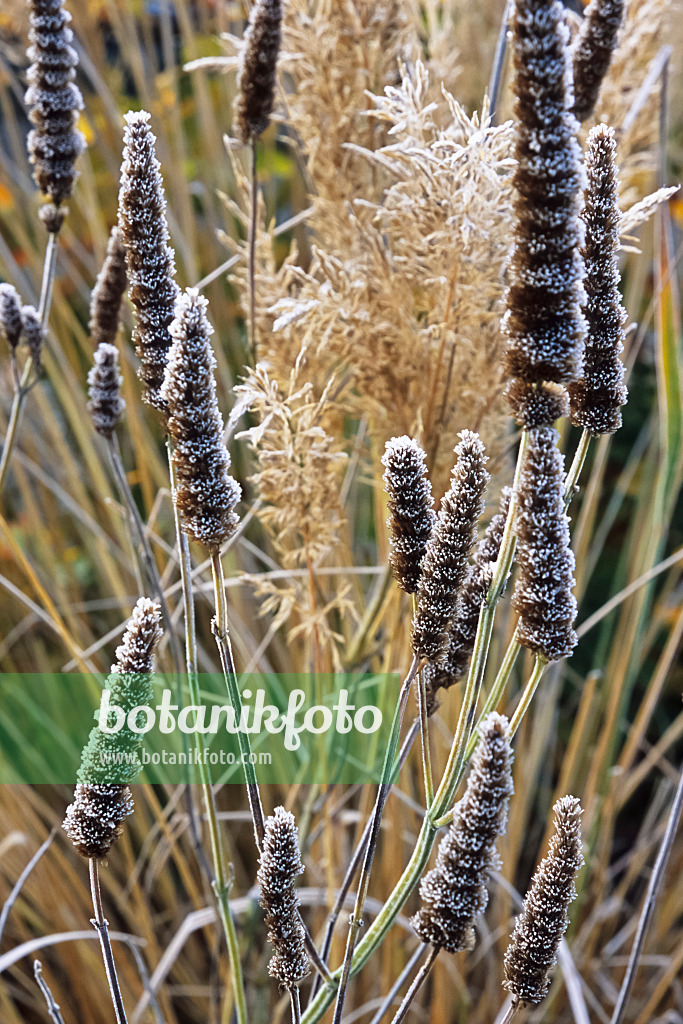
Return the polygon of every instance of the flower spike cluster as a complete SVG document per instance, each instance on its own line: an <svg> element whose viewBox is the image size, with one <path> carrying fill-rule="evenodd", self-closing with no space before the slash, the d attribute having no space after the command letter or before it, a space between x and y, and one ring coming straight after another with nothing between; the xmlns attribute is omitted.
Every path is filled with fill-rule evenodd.
<svg viewBox="0 0 683 1024"><path fill-rule="evenodd" d="M0 286L0 333L5 339L11 350L16 349L21 337L23 326L21 312L21 298L13 285L3 282Z"/></svg>
<svg viewBox="0 0 683 1024"><path fill-rule="evenodd" d="M585 11L581 28L573 50L574 104L573 112L581 123L588 119L595 109L600 88L609 67L613 54L616 49L619 30L623 20L625 0L591 0Z"/></svg>
<svg viewBox="0 0 683 1024"><path fill-rule="evenodd" d="M564 460L556 444L559 434L551 427L541 427L530 432L529 445L520 478L516 527L518 542L517 558L520 571L511 600L519 615L517 638L519 643L551 662L570 656L577 642L574 625L577 609L576 600L573 594L575 560L570 545L568 518L564 509Z"/></svg>
<svg viewBox="0 0 683 1024"><path fill-rule="evenodd" d="M29 87L25 98L30 110L29 117L34 127L27 138L30 161L34 166L34 179L38 187L51 200L44 221L49 231L56 233L63 222L63 212L55 209L71 195L76 175L74 167L76 159L85 147L85 138L76 127L79 112L83 107L82 95L74 82L78 56L72 45L73 34L69 26L71 15L63 8L62 0L30 0L30 39L33 45L27 50L31 63L28 72Z"/></svg>
<svg viewBox="0 0 683 1024"><path fill-rule="evenodd" d="M474 552L473 565L469 567L457 601L455 613L449 629L447 650L443 663L439 665L428 664L423 671L425 675L428 713L433 714L437 709L436 694L439 689L446 689L457 683L466 671L473 651L481 607L490 585L493 564L498 559L510 502L511 489L506 487L502 491L499 511L491 518L484 536Z"/></svg>
<svg viewBox="0 0 683 1024"><path fill-rule="evenodd" d="M88 373L89 395L90 400L87 407L92 419L95 430L106 438L111 438L118 423L125 409L125 402L120 395L120 390L123 380L119 372L118 351L115 346L102 342L97 348L94 358L94 365Z"/></svg>
<svg viewBox="0 0 683 1024"><path fill-rule="evenodd" d="M586 160L588 179L583 217L586 224L586 233L584 254L586 271L585 285L587 296L585 311L588 329L582 378L569 386L571 421L594 435L614 433L622 424L621 408L627 401L627 390L624 384L624 367L620 357L623 347L626 312L621 302L617 256L619 243L618 177L616 163L615 130L601 123L589 132Z"/></svg>
<svg viewBox="0 0 683 1024"><path fill-rule="evenodd" d="M233 535L238 523L238 517L234 509L241 495L240 486L229 473L230 458L223 439L224 423L217 404L214 374L216 365L210 341L213 330L206 317L207 301L194 288L179 295L170 332L173 339L160 396L168 410L167 430L174 443L173 461L176 471L176 487L174 497L180 516L182 529L189 537L215 551Z"/></svg>
<svg viewBox="0 0 683 1024"><path fill-rule="evenodd" d="M278 806L273 815L266 819L261 858L257 878L261 888L261 905L264 909L268 937L274 948L274 954L269 963L269 972L287 991L294 988L309 974L309 963L305 948L304 929L298 913L299 901L294 887L296 879L304 870L300 855L297 826L293 814Z"/></svg>
<svg viewBox="0 0 683 1024"><path fill-rule="evenodd" d="M568 907L576 896L575 880L583 862L581 847L581 805L574 796L565 796L554 805L555 829L547 855L537 869L525 899L522 913L517 919L504 962L505 979L504 985L519 1002L536 1005L541 1002L547 994L550 985L549 972L556 962L559 946L569 924Z"/></svg>
<svg viewBox="0 0 683 1024"><path fill-rule="evenodd" d="M488 902L487 886L490 872L499 865L495 847L497 838L505 832L509 801L513 788L511 771L513 756L509 738L507 719L493 711L484 721L479 742L473 756L465 794L454 810L453 821L440 844L435 868L425 875L420 885L421 907L411 922L422 940L450 952L471 948L474 941L473 922L484 911Z"/></svg>
<svg viewBox="0 0 683 1024"><path fill-rule="evenodd" d="M563 408L561 391L546 388L544 382L564 385L577 378L586 326L581 308L583 297L582 223L579 216L583 171L577 138L578 124L570 109L572 103L571 68L564 10L559 0L517 0L512 21L516 130L515 211L514 244L504 326L508 341L505 363L507 375L514 380L509 395L516 420L528 428L551 422Z"/></svg>
<svg viewBox="0 0 683 1024"><path fill-rule="evenodd" d="M238 77L238 94L235 107L237 129L241 141L246 144L260 135L268 126L274 103L278 54L280 48L282 11L281 0L256 0L251 10L250 21L244 37L240 71Z"/></svg>
<svg viewBox="0 0 683 1024"><path fill-rule="evenodd" d="M383 479L388 497L390 541L392 550L390 562L399 586L408 594L416 593L421 575L421 564L436 517L433 511L433 498L425 465L426 455L418 442L404 435L388 440L382 462L385 468Z"/></svg>
<svg viewBox="0 0 683 1024"><path fill-rule="evenodd" d="M128 784L137 774L141 767L134 755L140 750L140 735L124 727L120 732L108 735L95 726L83 751L73 802L67 808L63 827L78 852L86 858L104 859L120 832L122 822L133 810L133 801ZM111 696L111 703L121 707L126 715L139 705L153 703L153 694L149 677L152 670L154 649L161 635L159 606L148 599L140 598L129 620L121 645L116 649L116 660L107 683ZM119 781L109 781L114 773Z"/></svg>
<svg viewBox="0 0 683 1024"><path fill-rule="evenodd" d="M453 617L459 592L467 572L467 559L474 542L477 521L483 509L483 499L489 476L485 468L486 458L484 447L478 434L464 429L459 435L460 441L455 450L456 458L449 491L445 494L422 562L422 571L419 583L417 609L412 626L413 649L416 656L432 662L440 662L446 653L449 625Z"/></svg>
<svg viewBox="0 0 683 1024"><path fill-rule="evenodd" d="M119 195L119 224L126 253L130 289L129 294L137 315L133 337L140 360L139 376L143 384L143 400L162 412L166 411L160 392L171 341L169 326L174 316L174 308L179 289L174 279L176 274L174 253L168 243L169 235L166 218L166 205L159 163L155 154L155 138L149 125L150 115L143 111L127 113Z"/></svg>
<svg viewBox="0 0 683 1024"><path fill-rule="evenodd" d="M103 343L114 344L118 329L121 303L127 284L126 261L126 251L119 226L114 226L110 233L104 262L91 295L89 329L93 345L98 346Z"/></svg>

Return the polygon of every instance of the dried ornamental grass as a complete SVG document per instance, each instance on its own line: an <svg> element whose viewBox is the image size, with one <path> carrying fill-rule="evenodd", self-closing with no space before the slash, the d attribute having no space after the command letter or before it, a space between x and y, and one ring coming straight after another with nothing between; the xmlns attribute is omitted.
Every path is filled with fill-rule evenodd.
<svg viewBox="0 0 683 1024"><path fill-rule="evenodd" d="M114 225L110 233L104 262L91 295L89 327L90 335L94 345L98 346L103 343L113 345L118 331L121 303L127 286L126 252L120 228Z"/></svg>
<svg viewBox="0 0 683 1024"><path fill-rule="evenodd" d="M297 878L304 870L300 855L297 826L293 814L278 806L273 815L266 819L262 850L257 878L261 888L261 905L264 909L268 938L274 948L274 953L269 963L269 972L286 990L292 990L309 974L309 963L305 948L304 931L298 912L299 903L294 886Z"/></svg>
<svg viewBox="0 0 683 1024"><path fill-rule="evenodd" d="M433 499L425 464L426 455L416 441L404 435L387 442L382 460L385 470L383 478L386 491L389 495L388 506L390 516L387 522L392 550L390 562L399 586L408 594L416 593L421 573L421 565L436 518L433 508Z"/></svg>
<svg viewBox="0 0 683 1024"><path fill-rule="evenodd" d="M245 34L241 63L238 79L238 94L235 107L235 112L239 138L246 144L260 135L268 126L274 103L276 82L277 61L281 39L282 6L280 0L256 0L251 9L249 25Z"/></svg>
<svg viewBox="0 0 683 1024"><path fill-rule="evenodd" d="M98 345L94 358L94 365L88 373L89 397L88 410L91 416L95 430L106 438L111 438L117 425L125 409L125 402L120 395L122 378L119 372L118 352L115 346L103 342Z"/></svg>

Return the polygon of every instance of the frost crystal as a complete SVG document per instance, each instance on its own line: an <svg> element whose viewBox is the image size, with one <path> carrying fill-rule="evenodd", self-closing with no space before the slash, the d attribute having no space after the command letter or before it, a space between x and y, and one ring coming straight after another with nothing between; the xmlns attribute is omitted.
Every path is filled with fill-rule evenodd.
<svg viewBox="0 0 683 1024"><path fill-rule="evenodd" d="M404 435L388 440L382 462L386 470L383 477L386 491L389 496L388 505L390 516L386 523L389 528L392 551L390 561L399 586L407 593L411 594L417 591L421 573L421 564L436 517L432 509L433 501L430 482L426 474L425 453L416 441Z"/></svg>

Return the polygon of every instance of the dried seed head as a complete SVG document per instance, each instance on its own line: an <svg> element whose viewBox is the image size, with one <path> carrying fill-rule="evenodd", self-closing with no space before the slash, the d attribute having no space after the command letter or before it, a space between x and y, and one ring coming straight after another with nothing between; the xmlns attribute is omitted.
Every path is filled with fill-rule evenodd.
<svg viewBox="0 0 683 1024"><path fill-rule="evenodd" d="M543 382L535 384L518 379L513 379L508 386L505 395L510 405L513 416L518 423L528 429L550 424L569 414L569 401L566 389L561 385L550 382Z"/></svg>
<svg viewBox="0 0 683 1024"><path fill-rule="evenodd" d="M155 138L149 126L150 114L143 112L127 113L119 197L119 224L125 248L130 288L129 294L137 315L133 337L140 360L139 376L143 384L143 400L164 413L166 409L160 394L171 339L169 330L179 289L174 279L176 273L174 252L168 244L169 236L166 218L166 205L159 163L155 154Z"/></svg>
<svg viewBox="0 0 683 1024"><path fill-rule="evenodd" d="M94 727L82 755L74 800L67 810L63 826L79 853L86 857L100 859L105 858L120 830L121 821L133 811L133 802L127 783L137 775L141 766L137 757L141 746L140 734L132 731L125 724L121 730L113 734L103 733L98 727ZM110 692L110 703L123 709L125 722L130 711L139 706L153 703L150 677L154 649L161 635L159 606L146 598L140 598L129 620L121 645L116 649L116 659L106 685Z"/></svg>
<svg viewBox="0 0 683 1024"><path fill-rule="evenodd" d="M568 30L560 0L517 0L512 20L517 164L513 180L515 195L514 248L510 268L504 328L508 338L506 369L508 375L532 383L547 380L566 384L578 375L585 325L581 307L583 296L582 224L579 217L580 193L584 179L577 137L578 124L568 108L572 103L571 74L568 47Z"/></svg>
<svg viewBox="0 0 683 1024"><path fill-rule="evenodd" d="M575 881L583 862L581 850L581 805L573 796L566 796L555 803L555 831L550 843L548 854L538 867L524 902L523 912L516 920L512 938L504 959L505 978L504 985L520 1002L538 1005L546 995L550 985L549 972L556 962L558 948L569 924L568 907L576 896Z"/></svg>
<svg viewBox="0 0 683 1024"><path fill-rule="evenodd" d="M93 366L88 374L89 394L90 400L87 407L92 419L96 431L106 438L111 438L125 408L125 402L120 396L120 389L123 381L118 368L118 351L112 344L100 343L95 353Z"/></svg>
<svg viewBox="0 0 683 1024"><path fill-rule="evenodd" d="M583 217L587 226L584 251L587 301L584 310L588 326L584 363L583 377L569 386L572 422L595 435L613 433L622 425L621 408L627 401L627 390L624 384L624 367L619 355L623 350L625 311L621 303L617 256L619 244L618 176L616 162L615 130L601 123L589 132L586 160L588 179Z"/></svg>
<svg viewBox="0 0 683 1024"><path fill-rule="evenodd" d="M56 207L53 203L46 203L39 209L38 214L39 218L43 223L49 234L56 234L60 231L69 209L65 206Z"/></svg>
<svg viewBox="0 0 683 1024"><path fill-rule="evenodd" d="M45 332L37 311L33 306L27 305L22 307L22 332L27 344L36 376L40 373L42 366L42 351L45 340Z"/></svg>
<svg viewBox="0 0 683 1024"><path fill-rule="evenodd" d="M456 601L467 571L467 558L474 542L477 521L483 509L483 499L489 476L485 469L486 457L483 445L478 434L464 429L459 435L460 441L455 450L456 458L449 491L445 494L424 556L418 590L418 604L412 627L413 652L419 657L438 662L444 658L448 642L448 628L455 611Z"/></svg>
<svg viewBox="0 0 683 1024"><path fill-rule="evenodd" d="M16 348L20 340L23 328L21 308L22 304L19 294L11 284L3 283L0 287L0 333L12 350Z"/></svg>
<svg viewBox="0 0 683 1024"><path fill-rule="evenodd" d="M436 517L433 511L433 498L425 464L426 456L418 442L404 435L387 441L382 463L386 469L383 478L386 491L389 496L388 505L390 516L387 522L390 532L391 553L390 562L399 586L410 595L417 591L421 573L421 564Z"/></svg>
<svg viewBox="0 0 683 1024"><path fill-rule="evenodd" d="M122 831L121 826L124 819L133 812L134 806L131 791L127 785L117 784L86 784L78 783L75 788L74 799L67 809L63 827L78 852L85 857L100 860L106 857L115 840Z"/></svg>
<svg viewBox="0 0 683 1024"><path fill-rule="evenodd" d="M269 940L275 949L269 964L269 973L286 989L293 990L309 973L309 963L305 948L304 930L298 914L299 903L294 886L296 879L304 870L300 855L297 826L293 814L278 806L273 815L266 818L262 852L257 876L261 889L261 905L264 910Z"/></svg>
<svg viewBox="0 0 683 1024"><path fill-rule="evenodd" d="M496 839L505 832L509 800L513 792L511 768L513 757L509 739L507 719L494 712L485 719L478 745L473 756L465 794L454 810L453 821L440 844L435 868L424 876L420 885L421 907L411 922L423 941L451 952L471 948L474 942L474 919L485 910L488 900L487 886L490 872L499 865L495 847Z"/></svg>
<svg viewBox="0 0 683 1024"><path fill-rule="evenodd" d="M594 111L601 85L611 62L612 56L616 49L618 33L623 19L625 5L624 0L591 0L584 13L582 25L573 50L574 103L573 112L579 121L584 122Z"/></svg>
<svg viewBox="0 0 683 1024"><path fill-rule="evenodd" d="M175 500L180 515L183 532L214 552L235 532L239 518L234 509L241 495L241 489L229 472L230 458L223 439L224 424L217 404L214 374L216 363L209 340L213 330L206 317L207 301L193 288L178 296L175 318L170 327L173 343L169 352L166 372L160 394L169 414L167 429L174 443L173 460L177 476Z"/></svg>
<svg viewBox="0 0 683 1024"><path fill-rule="evenodd" d="M281 41L281 29L282 9L280 0L256 0L251 9L249 25L245 33L238 82L238 93L235 110L238 134L242 142L246 144L263 132L268 126L274 103L278 54Z"/></svg>
<svg viewBox="0 0 683 1024"><path fill-rule="evenodd" d="M105 259L92 292L90 302L90 314L89 329L91 338L95 346L105 343L113 345L118 329L121 303L127 285L126 262L126 251L119 227L114 225L109 237Z"/></svg>
<svg viewBox="0 0 683 1024"><path fill-rule="evenodd" d="M76 175L74 167L76 159L85 146L84 136L75 128L79 112L83 107L82 96L74 81L78 56L71 44L73 33L68 27L71 17L62 5L62 0L29 0L31 25L29 37L33 45L27 50L31 63L27 76L29 84L25 99L30 108L29 118L34 126L28 137L29 160L34 164L34 180L42 192L48 196L56 207L71 195ZM59 229L62 221L53 217L46 227Z"/></svg>
<svg viewBox="0 0 683 1024"><path fill-rule="evenodd" d="M448 688L458 682L467 670L475 642L481 607L491 582L490 566L498 560L510 502L511 490L505 487L501 495L500 509L491 519L484 536L475 550L474 565L469 567L457 602L454 616L449 629L447 650L443 663L439 665L429 664L424 669L426 685L428 714L432 714L437 709L436 694L439 689Z"/></svg>
<svg viewBox="0 0 683 1024"><path fill-rule="evenodd" d="M570 547L568 518L564 510L564 460L556 445L559 434L552 427L542 427L530 432L529 446L520 478L519 491L519 506L516 520L519 572L511 602L520 615L516 637L522 645L542 655L549 662L570 656L577 642L577 637L573 627L577 610L576 601L573 594L575 559Z"/></svg>

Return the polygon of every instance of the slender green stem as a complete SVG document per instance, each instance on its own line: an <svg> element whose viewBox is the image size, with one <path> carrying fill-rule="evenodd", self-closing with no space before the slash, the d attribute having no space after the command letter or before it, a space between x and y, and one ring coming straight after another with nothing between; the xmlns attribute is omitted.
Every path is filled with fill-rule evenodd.
<svg viewBox="0 0 683 1024"><path fill-rule="evenodd" d="M94 913L92 923L98 933L104 962L105 970L114 1008L117 1024L128 1024L119 985L109 933L109 927L103 911L99 879L98 862L92 857L89 861L90 884Z"/></svg>
<svg viewBox="0 0 683 1024"><path fill-rule="evenodd" d="M213 888L225 937L231 969L232 985L238 1024L246 1024L248 1018L244 983L237 934L229 900L230 884L220 829L218 824L209 766L203 757L205 747L203 735L198 731L194 733L198 757L198 766L209 832L214 872ZM197 647L191 558L187 536L182 532L179 513L174 499L173 503L175 528L179 551L179 558L184 610L186 664L191 703L198 706L202 703L197 673ZM172 490L175 499L175 483L170 442L168 448Z"/></svg>
<svg viewBox="0 0 683 1024"><path fill-rule="evenodd" d="M565 480L564 498L565 510L567 510L577 489L578 483L588 450L592 436L588 431L584 429Z"/></svg>
<svg viewBox="0 0 683 1024"><path fill-rule="evenodd" d="M538 685L548 663L548 662L542 655L537 654L535 660L534 668L520 699L518 706L510 722L509 729L509 734L511 740L514 736L532 700Z"/></svg>
<svg viewBox="0 0 683 1024"><path fill-rule="evenodd" d="M251 141L251 204L249 234L249 253L248 266L249 288L249 304L250 308L249 319L249 344L255 366L257 361L256 314L255 287L256 240L258 217L258 184L257 161L257 139L255 135Z"/></svg>
<svg viewBox="0 0 683 1024"><path fill-rule="evenodd" d="M429 736L429 719L427 707L426 684L423 671L418 674L418 696L420 723L422 756L426 808L431 808L434 796L434 789Z"/></svg>
<svg viewBox="0 0 683 1024"><path fill-rule="evenodd" d="M22 413L26 398L32 386L31 377L33 365L32 359L28 358L24 366L21 377L14 393L3 450L0 459L0 496L2 492L13 449L16 442ZM58 247L58 235L50 233L47 240L38 313L39 318L44 328L46 327L50 308Z"/></svg>
<svg viewBox="0 0 683 1024"><path fill-rule="evenodd" d="M420 668L420 660L414 655L408 674L401 687L396 709L392 723L389 741L375 803L372 814L369 839L361 872L355 906L350 918L344 959L333 1019L333 1024L340 1024L348 984L351 974L352 960L358 934L363 925L363 910L368 891L370 875L379 834L382 814L391 786L402 723L411 685Z"/></svg>
<svg viewBox="0 0 683 1024"><path fill-rule="evenodd" d="M427 959L420 969L407 992L392 1021L392 1024L401 1024L409 1010L414 999L428 975L437 958L441 947L437 946L432 946Z"/></svg>

